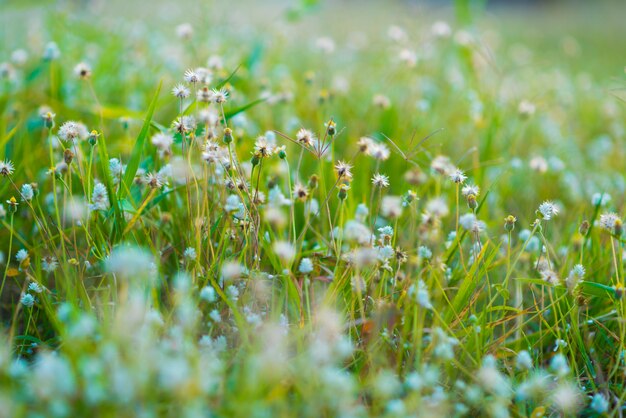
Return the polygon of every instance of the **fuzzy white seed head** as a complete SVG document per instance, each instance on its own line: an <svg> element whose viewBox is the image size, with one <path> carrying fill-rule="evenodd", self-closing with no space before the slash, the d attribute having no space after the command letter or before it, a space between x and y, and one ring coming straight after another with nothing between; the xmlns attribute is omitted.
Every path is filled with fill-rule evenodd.
<svg viewBox="0 0 626 418"><path fill-rule="evenodd" d="M547 221L559 214L559 210L557 206L553 202L549 201L545 201L541 203L538 209L538 213L541 218Z"/></svg>

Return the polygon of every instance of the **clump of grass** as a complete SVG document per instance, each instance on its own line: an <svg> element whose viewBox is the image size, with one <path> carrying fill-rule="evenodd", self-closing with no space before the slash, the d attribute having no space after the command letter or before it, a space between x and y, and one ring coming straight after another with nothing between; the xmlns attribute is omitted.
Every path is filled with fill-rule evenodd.
<svg viewBox="0 0 626 418"><path fill-rule="evenodd" d="M87 19L57 17L72 28L43 47L29 41L10 53L8 41L2 47L0 114L0 176L2 256L0 367L0 409L6 416L258 416L472 416L621 416L626 398L624 354L625 326L622 146L623 109L601 82L568 67L540 68L541 50L514 44L498 32L485 32L480 24L471 30L438 21L415 31L393 24L384 36L368 32L374 43L342 42L331 29L310 45L269 30L240 31L223 24L148 27L162 50L151 49L143 37L124 37L123 22L93 25ZM218 33L222 46L208 48L202 36ZM576 55L577 40L567 39L563 53ZM297 22L284 30L298 32ZM522 64L533 70L514 72ZM85 35L78 42L71 31Z"/></svg>

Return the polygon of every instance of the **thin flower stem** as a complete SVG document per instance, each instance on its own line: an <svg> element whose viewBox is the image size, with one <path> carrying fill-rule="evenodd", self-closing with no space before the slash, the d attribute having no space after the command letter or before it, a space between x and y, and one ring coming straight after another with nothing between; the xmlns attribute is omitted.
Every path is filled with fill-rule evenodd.
<svg viewBox="0 0 626 418"><path fill-rule="evenodd" d="M2 295L5 284L8 272L10 263L10 259L12 254L12 247L14 230L13 229L14 213L10 213L10 229L9 234L10 232L9 242L8 253L3 277L2 284L0 287L0 298Z"/></svg>
<svg viewBox="0 0 626 418"><path fill-rule="evenodd" d="M615 285L622 284L620 278L619 274L620 274L616 251L615 248L615 240L611 235L610 242L611 240L611 245L613 261L615 270Z"/></svg>

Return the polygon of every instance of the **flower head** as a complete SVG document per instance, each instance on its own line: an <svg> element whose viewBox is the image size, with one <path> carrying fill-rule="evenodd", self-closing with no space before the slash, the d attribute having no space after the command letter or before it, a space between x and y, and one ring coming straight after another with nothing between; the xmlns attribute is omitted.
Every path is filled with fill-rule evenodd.
<svg viewBox="0 0 626 418"><path fill-rule="evenodd" d="M538 215L545 220L549 220L553 217L557 215L558 215L559 211L558 207L552 202L550 201L545 201L539 206L538 211Z"/></svg>
<svg viewBox="0 0 626 418"><path fill-rule="evenodd" d="M412 298L417 301L419 305L426 309L431 309L433 308L432 304L430 300L430 295L427 287L424 281L420 279L418 282L417 286L414 284L409 287L408 292L408 296Z"/></svg>
<svg viewBox="0 0 626 418"><path fill-rule="evenodd" d="M352 166L348 163L346 163L342 161L338 161L335 166L335 168L337 175L339 179L351 180L352 178L352 171L351 173Z"/></svg>
<svg viewBox="0 0 626 418"><path fill-rule="evenodd" d="M12 175L14 171L14 167L13 163L9 160L3 160L5 161L0 161L0 175L5 176L10 176Z"/></svg>
<svg viewBox="0 0 626 418"><path fill-rule="evenodd" d="M184 85L182 84L178 84L172 88L172 94L176 97L182 100L183 99L187 98L190 94L190 93L189 89Z"/></svg>
<svg viewBox="0 0 626 418"><path fill-rule="evenodd" d="M517 218L516 217L512 215L508 215L504 220L505 224L504 225L505 230L508 232L512 232L515 227L515 223L517 222Z"/></svg>
<svg viewBox="0 0 626 418"><path fill-rule="evenodd" d="M85 139L90 135L85 125L79 122L71 121L67 121L59 128L58 135L61 140L66 141L73 141L77 139Z"/></svg>
<svg viewBox="0 0 626 418"><path fill-rule="evenodd" d="M301 144L307 147L311 147L315 144L316 139L315 135L310 131L306 129L302 128L296 134L296 140Z"/></svg>
<svg viewBox="0 0 626 418"><path fill-rule="evenodd" d="M204 103L208 103L212 101L213 95L211 91L208 87L205 86L198 90L197 89L196 96L197 100ZM210 111L207 115L211 115Z"/></svg>
<svg viewBox="0 0 626 418"><path fill-rule="evenodd" d="M196 252L195 248L191 247L187 247L184 252L184 258L192 261L196 260L197 256L197 252Z"/></svg>
<svg viewBox="0 0 626 418"><path fill-rule="evenodd" d="M529 352L525 350L521 350L518 354L516 358L516 367L520 370L529 370L533 367L533 363L532 358Z"/></svg>
<svg viewBox="0 0 626 418"><path fill-rule="evenodd" d="M254 151L257 156L261 158L268 157L273 154L274 148L267 140L264 136L260 136L255 142Z"/></svg>
<svg viewBox="0 0 626 418"><path fill-rule="evenodd" d="M28 293L24 293L21 297L20 299L20 303L26 307L33 307L35 303L35 297Z"/></svg>
<svg viewBox="0 0 626 418"><path fill-rule="evenodd" d="M47 256L42 259L42 269L47 272L50 273L56 270L59 264L56 258L52 256ZM30 285L35 284L37 283L33 283Z"/></svg>
<svg viewBox="0 0 626 418"><path fill-rule="evenodd" d="M74 73L78 78L83 79L87 79L91 77L92 72L91 68L87 63L81 62L74 67Z"/></svg>
<svg viewBox="0 0 626 418"><path fill-rule="evenodd" d="M159 149L159 150L164 151L169 149L173 143L173 139L172 136L166 133L158 133L153 136L152 135L151 141L153 145Z"/></svg>
<svg viewBox="0 0 626 418"><path fill-rule="evenodd" d="M473 196L478 197L480 193L480 187L476 185L468 184L462 187L461 191L462 195L466 197L470 195L475 195Z"/></svg>
<svg viewBox="0 0 626 418"><path fill-rule="evenodd" d="M427 247L423 245L418 248L418 256L423 259L426 260L428 260L432 258L432 251Z"/></svg>
<svg viewBox="0 0 626 418"><path fill-rule="evenodd" d="M372 141L372 142L369 146L368 150L368 154L377 160L383 161L388 159L390 155L390 150L385 144L377 142Z"/></svg>
<svg viewBox="0 0 626 418"><path fill-rule="evenodd" d="M212 101L217 104L222 104L226 102L228 98L228 91L227 91L223 89L218 90L213 88L212 93Z"/></svg>
<svg viewBox="0 0 626 418"><path fill-rule="evenodd" d="M145 182L150 188L154 189L158 189L162 188L164 183L161 177L158 173L147 173L145 177Z"/></svg>
<svg viewBox="0 0 626 418"><path fill-rule="evenodd" d="M90 209L95 210L107 210L109 205L108 193L104 184L100 183L96 183L93 190L92 195L92 204L90 205Z"/></svg>
<svg viewBox="0 0 626 418"><path fill-rule="evenodd" d="M278 256L279 259L285 262L290 262L295 256L295 250L292 244L286 241L276 241L273 246L274 253Z"/></svg>
<svg viewBox="0 0 626 418"><path fill-rule="evenodd" d="M191 116L183 116L178 118L172 123L172 127L179 133L184 134L194 131L197 127L195 119Z"/></svg>
<svg viewBox="0 0 626 418"><path fill-rule="evenodd" d="M45 47L43 54L43 59L46 61L51 61L56 60L60 57L61 53L59 49L57 44L54 42L48 42Z"/></svg>
<svg viewBox="0 0 626 418"><path fill-rule="evenodd" d="M604 395L600 393L596 393L593 397L589 407L595 412L599 414L603 414L608 411L609 407L609 402Z"/></svg>
<svg viewBox="0 0 626 418"><path fill-rule="evenodd" d="M28 251L24 249L20 249L16 254L15 257L16 261L17 261L20 263L24 261L29 256Z"/></svg>
<svg viewBox="0 0 626 418"><path fill-rule="evenodd" d="M52 112L52 110L48 108L44 108L43 111L40 111L40 116L42 119L46 127L49 128L53 126L55 117L56 117L56 114Z"/></svg>
<svg viewBox="0 0 626 418"><path fill-rule="evenodd" d="M526 118L531 116L535 113L536 107L533 103L527 100L524 100L519 103L518 108L518 112L522 117L526 117Z"/></svg>
<svg viewBox="0 0 626 418"><path fill-rule="evenodd" d="M544 281L554 286L560 284L560 279L558 275L555 271L548 269L546 269L541 271L541 275Z"/></svg>
<svg viewBox="0 0 626 418"><path fill-rule="evenodd" d="M385 188L389 186L389 177L385 175L380 173L376 173L372 178L372 184L376 187L381 188Z"/></svg>
<svg viewBox="0 0 626 418"><path fill-rule="evenodd" d="M307 274L312 272L314 267L313 268L313 263L311 259L309 258L303 258L300 263L299 268L299 272L304 273L302 274Z"/></svg>
<svg viewBox="0 0 626 418"><path fill-rule="evenodd" d="M570 291L570 292L574 291L580 280L584 278L586 271L583 265L578 264L573 267L568 276L565 280L565 283Z"/></svg>
<svg viewBox="0 0 626 418"><path fill-rule="evenodd" d="M34 190L32 185L30 184L24 184L21 189L21 195L23 200L26 201L30 201L33 199L34 195Z"/></svg>
<svg viewBox="0 0 626 418"><path fill-rule="evenodd" d="M176 27L176 35L182 39L187 40L191 38L193 34L193 28L191 24L187 23L182 23Z"/></svg>
<svg viewBox="0 0 626 418"><path fill-rule="evenodd" d="M300 183L298 183L294 186L293 190L293 194L296 200L304 201L307 200L308 196L309 196L309 192L308 188L304 185Z"/></svg>
<svg viewBox="0 0 626 418"><path fill-rule="evenodd" d="M600 216L599 221L601 227L611 233L617 236L621 236L623 229L623 223L621 219L617 214L613 213L605 213Z"/></svg>
<svg viewBox="0 0 626 418"><path fill-rule="evenodd" d="M184 80L189 83L195 84L199 81L199 77L197 73L193 70L191 69L187 69L184 74Z"/></svg>
<svg viewBox="0 0 626 418"><path fill-rule="evenodd" d="M9 211L10 213L14 213L17 211L18 203L15 197L11 197L10 199L6 201L9 207Z"/></svg>
<svg viewBox="0 0 626 418"><path fill-rule="evenodd" d="M455 183L460 184L464 182L467 178L467 177L464 173L464 172L459 169L455 169L450 175L450 179Z"/></svg>
<svg viewBox="0 0 626 418"><path fill-rule="evenodd" d="M31 282L28 287L28 291L35 293L42 293L43 291L43 289L41 285L40 285L36 282Z"/></svg>

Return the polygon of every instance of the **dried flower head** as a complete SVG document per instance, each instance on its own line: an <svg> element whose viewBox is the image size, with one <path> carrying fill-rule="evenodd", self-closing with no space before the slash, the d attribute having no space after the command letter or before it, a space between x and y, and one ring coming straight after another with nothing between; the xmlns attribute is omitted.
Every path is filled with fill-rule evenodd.
<svg viewBox="0 0 626 418"><path fill-rule="evenodd" d="M550 201L544 201L539 207L537 213L541 218L545 220L549 220L553 217L557 215L558 215L559 211L558 207L552 202Z"/></svg>
<svg viewBox="0 0 626 418"><path fill-rule="evenodd" d="M460 184L464 182L467 178L467 177L464 173L464 172L459 169L455 169L450 175L450 179L455 183Z"/></svg>
<svg viewBox="0 0 626 418"><path fill-rule="evenodd" d="M375 187L380 188L385 188L389 186L389 177L385 175L380 173L376 173L372 178L372 183Z"/></svg>
<svg viewBox="0 0 626 418"><path fill-rule="evenodd" d="M462 195L466 197L470 195L475 195L473 196L478 197L480 193L480 188L476 185L470 184L466 184L461 190Z"/></svg>
<svg viewBox="0 0 626 418"><path fill-rule="evenodd" d="M182 39L187 40L191 38L193 34L193 28L191 24L187 23L182 23L176 27L176 33L178 37Z"/></svg>
<svg viewBox="0 0 626 418"><path fill-rule="evenodd" d="M64 141L73 141L77 139L85 139L89 136L89 132L86 126L79 122L72 121L68 121L63 123L59 129L58 134L59 138Z"/></svg>
<svg viewBox="0 0 626 418"><path fill-rule="evenodd" d="M7 177L12 175L14 171L14 164L9 160L2 160L4 161L0 161L0 175Z"/></svg>
<svg viewBox="0 0 626 418"><path fill-rule="evenodd" d="M184 80L189 83L194 84L199 82L199 77L197 73L193 70L191 69L187 69L184 73Z"/></svg>
<svg viewBox="0 0 626 418"><path fill-rule="evenodd" d="M351 170L353 166L348 163L342 161L338 161L335 166L335 168L337 175L339 179L344 179L350 181L352 178L352 174Z"/></svg>
<svg viewBox="0 0 626 418"><path fill-rule="evenodd" d="M617 236L621 236L623 231L623 223L621 219L616 213L605 213L600 216L599 221L600 226L612 234Z"/></svg>
<svg viewBox="0 0 626 418"><path fill-rule="evenodd" d="M298 200L303 201L307 200L309 193L308 188L300 183L298 183L294 186L293 193L294 197Z"/></svg>
<svg viewBox="0 0 626 418"><path fill-rule="evenodd" d="M91 67L86 63L83 62L79 62L74 68L74 74L79 78L84 80L90 78L92 73Z"/></svg>
<svg viewBox="0 0 626 418"><path fill-rule="evenodd" d="M150 188L155 189L159 189L163 187L164 183L161 177L158 173L147 173L145 177L145 182Z"/></svg>
<svg viewBox="0 0 626 418"><path fill-rule="evenodd" d="M196 92L196 97L199 102L207 103L211 102L213 98L213 94L211 90L208 87L204 86Z"/></svg>
<svg viewBox="0 0 626 418"><path fill-rule="evenodd" d="M191 116L182 116L174 120L172 126L174 130L182 135L192 132L196 130L197 126L195 119Z"/></svg>
<svg viewBox="0 0 626 418"><path fill-rule="evenodd" d="M315 143L316 139L315 135L310 131L306 129L302 128L296 133L296 138L298 142L304 146L309 147L313 147Z"/></svg>
<svg viewBox="0 0 626 418"><path fill-rule="evenodd" d="M184 85L182 84L178 84L172 88L172 94L176 97L182 100L183 99L187 98L190 94L190 93L189 89Z"/></svg>
<svg viewBox="0 0 626 418"><path fill-rule="evenodd" d="M172 145L174 140L170 134L160 132L152 136L151 143L161 151L168 150Z"/></svg>
<svg viewBox="0 0 626 418"><path fill-rule="evenodd" d="M213 98L212 96L212 101L217 104L222 104L226 102L229 94L227 90L223 89L214 89L212 90Z"/></svg>
<svg viewBox="0 0 626 418"><path fill-rule="evenodd" d="M274 151L274 147L267 141L266 137L262 136L257 138L255 142L254 151L255 155L261 158L268 157L272 155Z"/></svg>

